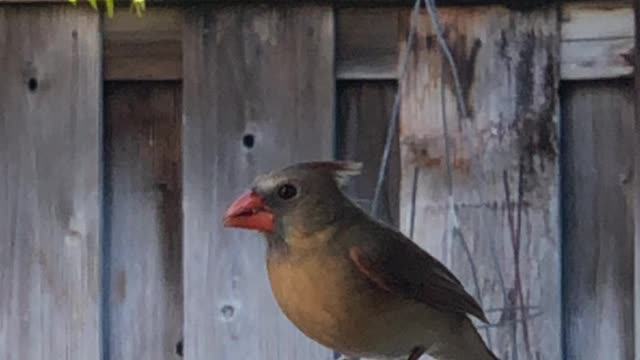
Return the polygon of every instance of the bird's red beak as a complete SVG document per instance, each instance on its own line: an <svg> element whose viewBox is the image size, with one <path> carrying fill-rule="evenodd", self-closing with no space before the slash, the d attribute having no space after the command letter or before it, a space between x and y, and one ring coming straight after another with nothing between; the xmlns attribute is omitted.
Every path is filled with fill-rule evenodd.
<svg viewBox="0 0 640 360"><path fill-rule="evenodd" d="M262 232L272 232L274 227L274 217L272 212L266 205L263 198L254 192L250 192L245 194L232 203L225 214L224 221L224 226L227 227L255 230Z"/></svg>

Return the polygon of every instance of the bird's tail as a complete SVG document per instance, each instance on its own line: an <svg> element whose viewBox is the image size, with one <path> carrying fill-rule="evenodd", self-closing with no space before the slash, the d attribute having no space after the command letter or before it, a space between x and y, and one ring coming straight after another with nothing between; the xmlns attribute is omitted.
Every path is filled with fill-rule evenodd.
<svg viewBox="0 0 640 360"><path fill-rule="evenodd" d="M452 338L450 341L445 341L439 346L434 347L429 351L429 355L438 360L461 360L465 359L482 360L500 360L488 347L472 322L468 318L463 321L462 327L458 328L451 334Z"/></svg>

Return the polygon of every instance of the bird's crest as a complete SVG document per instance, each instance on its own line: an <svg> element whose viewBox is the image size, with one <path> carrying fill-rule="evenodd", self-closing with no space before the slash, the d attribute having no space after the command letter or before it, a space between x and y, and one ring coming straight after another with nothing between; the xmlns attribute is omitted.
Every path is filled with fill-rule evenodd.
<svg viewBox="0 0 640 360"><path fill-rule="evenodd" d="M331 174L339 186L345 185L349 180L352 177L360 175L363 167L362 162L348 161L316 161L296 164L295 167L302 169L325 171Z"/></svg>

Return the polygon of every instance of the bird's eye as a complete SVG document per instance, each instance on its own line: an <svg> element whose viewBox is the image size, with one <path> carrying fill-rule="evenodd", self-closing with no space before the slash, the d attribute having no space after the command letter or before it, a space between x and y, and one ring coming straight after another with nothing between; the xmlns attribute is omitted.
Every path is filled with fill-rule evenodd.
<svg viewBox="0 0 640 360"><path fill-rule="evenodd" d="M278 193L279 197L286 200L295 197L297 193L297 191L296 187L290 184L285 184L281 186L280 186L278 190Z"/></svg>

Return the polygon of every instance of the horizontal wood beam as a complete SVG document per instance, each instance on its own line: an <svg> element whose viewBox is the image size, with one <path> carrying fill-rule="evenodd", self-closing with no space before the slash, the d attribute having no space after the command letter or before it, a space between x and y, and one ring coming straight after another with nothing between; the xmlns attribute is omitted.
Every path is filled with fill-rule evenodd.
<svg viewBox="0 0 640 360"><path fill-rule="evenodd" d="M634 64L633 54L635 37L634 20L634 15L631 1L602 1L597 2L565 4L563 9L561 27L562 36L561 49L561 76L563 80L578 80L629 77L633 74Z"/></svg>
<svg viewBox="0 0 640 360"><path fill-rule="evenodd" d="M589 2L570 2L562 5L561 37L561 80L579 80L630 77L633 72L634 26L633 11L630 1L594 1ZM384 11L379 9L348 9L337 11L337 37L337 78L346 80L365 79L395 79L397 75L398 49L398 40L393 38L406 35L398 32L397 26L392 26L390 22L397 21L397 14L401 9L397 8Z"/></svg>
<svg viewBox="0 0 640 360"><path fill-rule="evenodd" d="M241 3L245 4L256 3L273 4L310 2L317 3L332 4L340 6L385 6L389 5L394 6L404 6L413 4L416 0L146 0L147 5L151 6L155 5L189 5L201 3L213 3L228 4ZM500 4L514 8L526 8L539 6L555 2L553 0L440 0L437 4L446 6L459 5L479 5ZM0 0L0 4L5 3L17 4L50 3L68 3L68 0ZM132 0L116 0L116 4L130 4ZM78 0L82 2L87 0Z"/></svg>
<svg viewBox="0 0 640 360"><path fill-rule="evenodd" d="M104 35L104 76L106 80L182 80L182 41L183 11L179 8L156 8L150 7L144 17L140 18L126 9L118 9L116 15L112 18L106 18L103 23Z"/></svg>
<svg viewBox="0 0 640 360"><path fill-rule="evenodd" d="M562 80L579 80L629 77L633 74L634 22L631 1L610 1L584 2L567 2L562 5L561 76ZM182 76L182 35L183 9L176 6L149 6L144 16L140 19L125 8L117 9L116 17L104 19L105 80L180 80ZM394 80L397 75L398 49L399 37L403 37L398 28L398 16L403 7L394 6L386 8L337 8L336 13L336 77L341 80ZM0 3L62 3L68 0L0 0ZM394 0L364 0L351 3L392 4ZM335 1L335 3L350 3L349 1ZM162 4L177 2L170 0ZM147 0L152 4L156 0ZM286 2L285 0L271 2Z"/></svg>

